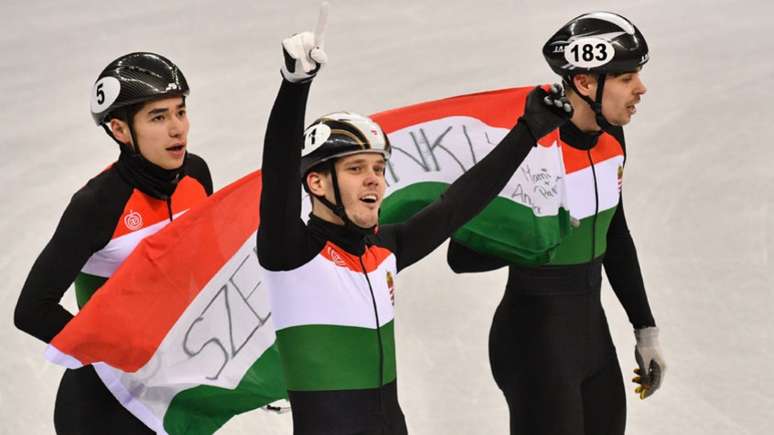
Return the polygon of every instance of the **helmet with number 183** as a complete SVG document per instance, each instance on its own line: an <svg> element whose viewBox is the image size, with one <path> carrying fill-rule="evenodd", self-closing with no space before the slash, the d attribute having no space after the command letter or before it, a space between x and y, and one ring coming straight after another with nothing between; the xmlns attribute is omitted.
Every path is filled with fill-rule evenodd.
<svg viewBox="0 0 774 435"><path fill-rule="evenodd" d="M623 16L610 12L600 12L583 14L569 21L547 40L543 48L543 54L551 69L566 80L576 74L580 73L603 74L617 74L635 71L649 61L648 46L642 34L634 24Z"/></svg>

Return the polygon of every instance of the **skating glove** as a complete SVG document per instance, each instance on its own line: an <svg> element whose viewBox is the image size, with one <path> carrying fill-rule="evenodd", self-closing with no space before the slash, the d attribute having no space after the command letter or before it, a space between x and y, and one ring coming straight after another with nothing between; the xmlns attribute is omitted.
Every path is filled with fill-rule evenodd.
<svg viewBox="0 0 774 435"><path fill-rule="evenodd" d="M524 113L520 119L520 122L524 122L536 143L541 138L562 125L572 117L573 111L573 107L567 98L561 85L557 84L550 85L548 92L541 87L537 87L528 94Z"/></svg>
<svg viewBox="0 0 774 435"><path fill-rule="evenodd" d="M636 345L635 348L635 358L639 367L633 371L637 376L632 381L640 385L634 391L639 394L642 400L652 395L660 387L663 380L666 369L666 364L661 354L661 349L658 338L659 331L657 327L648 327L635 330Z"/></svg>
<svg viewBox="0 0 774 435"><path fill-rule="evenodd" d="M327 55L324 50L324 37L327 24L328 2L322 2L317 25L314 33L308 31L296 34L282 41L284 60L281 70L282 76L288 81L294 83L306 82L312 79L327 62Z"/></svg>

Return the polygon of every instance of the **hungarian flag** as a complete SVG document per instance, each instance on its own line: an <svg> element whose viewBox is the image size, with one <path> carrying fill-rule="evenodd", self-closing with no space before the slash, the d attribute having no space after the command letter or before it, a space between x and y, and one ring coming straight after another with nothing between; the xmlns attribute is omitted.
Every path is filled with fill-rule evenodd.
<svg viewBox="0 0 774 435"><path fill-rule="evenodd" d="M404 221L437 198L457 178L491 151L516 123L523 112L527 95L533 88L525 87L479 93L449 98L382 112L372 116L388 134L393 150L386 171L389 190L381 208L381 222L388 223ZM455 233L453 239L477 251L501 257L515 263L536 265L547 263L561 240L571 231L572 225L567 205L565 187L565 172L558 132L554 131L539 140L539 146L533 148L505 187L483 212Z"/></svg>
<svg viewBox="0 0 774 435"><path fill-rule="evenodd" d="M235 415L286 397L286 388L275 340L266 289L262 287L256 252L256 233L259 221L258 203L261 187L260 172L255 172L221 190L157 233L143 240L116 272L52 341L45 352L49 360L70 368L93 364L101 379L122 404L157 433L181 434L211 434Z"/></svg>

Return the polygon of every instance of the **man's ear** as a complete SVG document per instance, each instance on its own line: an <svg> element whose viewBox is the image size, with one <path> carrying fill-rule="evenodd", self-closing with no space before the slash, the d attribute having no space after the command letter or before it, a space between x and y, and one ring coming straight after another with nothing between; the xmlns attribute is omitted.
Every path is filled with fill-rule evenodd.
<svg viewBox="0 0 774 435"><path fill-rule="evenodd" d="M587 96L593 99L595 98L597 81L595 77L590 74L577 74L572 77L573 84L575 85L575 89L583 96Z"/></svg>
<svg viewBox="0 0 774 435"><path fill-rule="evenodd" d="M310 193L314 196L325 196L326 188L327 184L327 180L325 176L318 172L312 171L307 174L306 178L306 182Z"/></svg>
<svg viewBox="0 0 774 435"><path fill-rule="evenodd" d="M113 134L117 140L125 144L130 145L132 144L132 140L130 131L127 124L123 121L116 118L110 119L110 128Z"/></svg>

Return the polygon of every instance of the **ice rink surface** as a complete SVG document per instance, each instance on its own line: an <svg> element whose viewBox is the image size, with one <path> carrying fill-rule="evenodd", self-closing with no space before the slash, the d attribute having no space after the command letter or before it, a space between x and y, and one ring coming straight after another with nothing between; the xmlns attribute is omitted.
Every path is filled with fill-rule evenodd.
<svg viewBox="0 0 774 435"><path fill-rule="evenodd" d="M737 435L774 433L774 287L773 283L774 149L766 133L774 122L774 40L771 29L774 6L770 1L671 0L589 1L376 1L332 0L326 46L330 62L314 83L307 112L308 122L321 114L342 109L366 114L422 101L477 91L555 81L539 50L546 39L568 19L590 10L611 10L629 17L644 33L653 56L642 75L649 90L627 129L626 209L669 368L662 391L643 402L632 393L633 333L622 309L605 283L603 297L628 389L628 434ZM280 41L284 36L315 27L318 1L4 1L0 5L0 176L1 276L7 277L1 297L0 434L53 434L53 403L62 369L43 360L44 344L13 328L12 311L30 266L53 232L71 195L117 157L117 147L90 119L88 105L91 86L105 64L129 51L156 51L178 63L191 85L189 149L208 160L217 189L260 166L262 141L268 113L279 85ZM412 434L507 434L507 408L490 375L487 350L488 328L505 283L506 271L456 277L446 266L444 248L402 273L398 282L397 335L400 399ZM231 420L220 434L291 434L290 416L256 411ZM72 290L63 301L74 310Z"/></svg>

